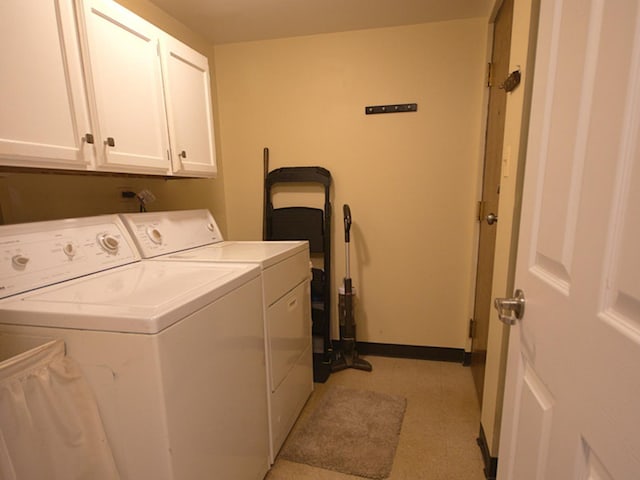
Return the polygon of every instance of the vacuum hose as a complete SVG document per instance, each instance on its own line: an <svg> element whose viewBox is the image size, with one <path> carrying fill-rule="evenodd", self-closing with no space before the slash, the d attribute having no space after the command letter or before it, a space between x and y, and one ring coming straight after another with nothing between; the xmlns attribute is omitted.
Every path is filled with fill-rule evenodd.
<svg viewBox="0 0 640 480"><path fill-rule="evenodd" d="M345 280L349 279L349 289L347 293L346 289L345 285L345 293L351 294L350 260L350 253L349 249L350 239L350 232L352 220L351 219L351 213L349 205L344 204L343 208L344 218L345 245L345 266L346 264Z"/></svg>
<svg viewBox="0 0 640 480"><path fill-rule="evenodd" d="M345 240L346 243L350 243L350 230L352 221L351 218L351 213L350 208L348 204L344 204L343 209L344 218Z"/></svg>

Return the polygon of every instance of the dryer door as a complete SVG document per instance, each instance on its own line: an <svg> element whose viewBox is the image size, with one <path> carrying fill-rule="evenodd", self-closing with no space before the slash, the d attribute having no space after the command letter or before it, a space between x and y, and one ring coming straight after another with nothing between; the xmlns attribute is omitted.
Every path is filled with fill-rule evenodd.
<svg viewBox="0 0 640 480"><path fill-rule="evenodd" d="M274 393L311 342L310 293L309 281L307 280L299 285L270 307L266 313L268 328L270 351L270 379L271 391Z"/></svg>

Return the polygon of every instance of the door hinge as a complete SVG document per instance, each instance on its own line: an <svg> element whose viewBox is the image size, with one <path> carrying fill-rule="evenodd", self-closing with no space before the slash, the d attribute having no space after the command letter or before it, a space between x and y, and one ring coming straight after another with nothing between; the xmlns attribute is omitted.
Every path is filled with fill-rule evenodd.
<svg viewBox="0 0 640 480"><path fill-rule="evenodd" d="M492 73L493 70L491 61L487 63L487 68L486 85L487 87L491 87L493 82Z"/></svg>
<svg viewBox="0 0 640 480"><path fill-rule="evenodd" d="M476 330L476 326L477 322L475 320L471 319L469 321L469 329L468 334L469 338L475 338Z"/></svg>

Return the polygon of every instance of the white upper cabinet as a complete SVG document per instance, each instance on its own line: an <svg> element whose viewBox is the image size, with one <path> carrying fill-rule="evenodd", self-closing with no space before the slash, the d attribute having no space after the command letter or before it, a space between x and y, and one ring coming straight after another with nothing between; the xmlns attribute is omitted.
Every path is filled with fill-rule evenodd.
<svg viewBox="0 0 640 480"><path fill-rule="evenodd" d="M200 176L216 176L216 160L209 69L207 58L175 39L166 35L162 39L163 66L165 94L168 117L173 172L177 175Z"/></svg>
<svg viewBox="0 0 640 480"><path fill-rule="evenodd" d="M92 132L90 125L72 0L0 0L0 7L0 97L0 165L71 169L84 170L93 166L93 145L85 141L85 135Z"/></svg>
<svg viewBox="0 0 640 480"><path fill-rule="evenodd" d="M208 59L112 0L0 0L0 65L0 166L113 172L170 176L213 177L217 174Z"/></svg>
<svg viewBox="0 0 640 480"><path fill-rule="evenodd" d="M84 0L77 3L82 20L80 26L90 103L93 113L97 160L98 170L170 175L171 167L163 90L159 40L162 32L152 25L114 2L106 0Z"/></svg>

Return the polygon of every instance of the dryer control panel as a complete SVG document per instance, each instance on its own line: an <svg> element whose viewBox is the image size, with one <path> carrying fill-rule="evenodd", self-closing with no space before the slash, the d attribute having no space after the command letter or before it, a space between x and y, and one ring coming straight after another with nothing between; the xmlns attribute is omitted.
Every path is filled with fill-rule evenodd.
<svg viewBox="0 0 640 480"><path fill-rule="evenodd" d="M106 215L104 216L0 226L0 298L6 297L130 263L140 260L134 244L118 215Z"/></svg>
<svg viewBox="0 0 640 480"><path fill-rule="evenodd" d="M220 231L211 213L207 209L191 210L135 213L121 215L126 226L137 245L142 258L152 258L160 255L169 254L189 249L220 242L224 240Z"/></svg>

